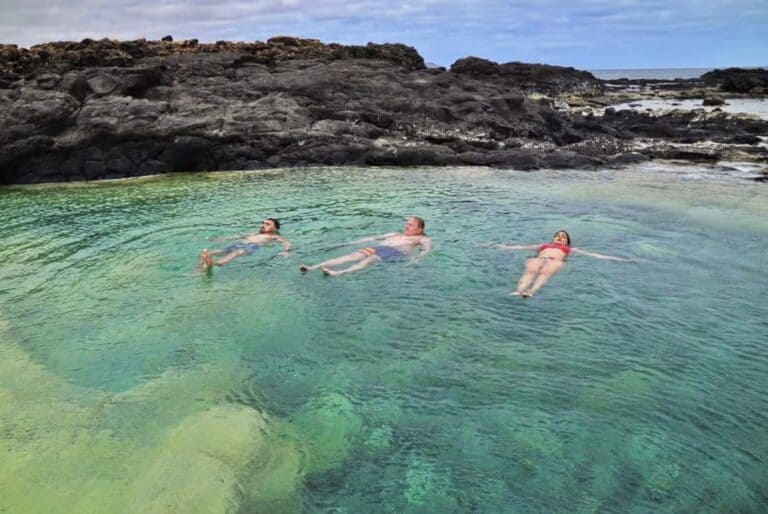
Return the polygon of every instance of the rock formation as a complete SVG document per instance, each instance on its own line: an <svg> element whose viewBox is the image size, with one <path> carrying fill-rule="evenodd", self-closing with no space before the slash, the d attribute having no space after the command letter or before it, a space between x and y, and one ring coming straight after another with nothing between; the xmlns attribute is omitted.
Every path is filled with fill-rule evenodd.
<svg viewBox="0 0 768 514"><path fill-rule="evenodd" d="M637 140L646 138L686 144L707 140L745 144L768 132L768 123L694 116L659 119L640 114L576 115L556 108L555 98L566 95L588 98L603 94L604 84L587 72L553 66L515 63L500 64L473 57L458 60L450 69L428 68L415 49L399 44L348 46L280 36L266 42L201 44L197 40L177 41L167 36L160 41L93 41L49 43L26 49L0 45L0 184L99 179L180 171L229 170L318 165L495 165L529 169L544 167L590 167L658 156L658 152ZM764 159L765 150L754 149L755 159Z"/></svg>

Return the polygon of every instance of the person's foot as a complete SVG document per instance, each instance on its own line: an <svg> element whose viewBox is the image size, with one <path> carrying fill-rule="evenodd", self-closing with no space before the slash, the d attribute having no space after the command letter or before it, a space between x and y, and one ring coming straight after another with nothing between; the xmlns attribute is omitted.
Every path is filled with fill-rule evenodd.
<svg viewBox="0 0 768 514"><path fill-rule="evenodd" d="M327 267L324 266L320 269L322 269L323 273L329 276L335 276L340 274L340 272L338 271L333 270Z"/></svg>
<svg viewBox="0 0 768 514"><path fill-rule="evenodd" d="M534 294L533 292L529 291L523 291L525 292L521 292L521 296L525 298L529 298L533 296Z"/></svg>
<svg viewBox="0 0 768 514"><path fill-rule="evenodd" d="M508 295L513 296L521 296L523 292L524 291L519 290L515 290Z"/></svg>
<svg viewBox="0 0 768 514"><path fill-rule="evenodd" d="M209 270L213 265L213 261L209 254L208 253L207 249L203 249L200 255L201 260L202 258L204 268L205 270Z"/></svg>

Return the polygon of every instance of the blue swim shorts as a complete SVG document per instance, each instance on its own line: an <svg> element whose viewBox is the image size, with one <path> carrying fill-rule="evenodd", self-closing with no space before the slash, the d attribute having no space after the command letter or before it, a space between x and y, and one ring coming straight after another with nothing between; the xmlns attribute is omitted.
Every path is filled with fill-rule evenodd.
<svg viewBox="0 0 768 514"><path fill-rule="evenodd" d="M223 253L229 253L233 252L237 250L242 250L245 252L244 255L250 255L259 250L261 245L254 243L249 243L237 242L239 243L234 243L227 246L223 249Z"/></svg>
<svg viewBox="0 0 768 514"><path fill-rule="evenodd" d="M393 261L402 259L406 256L403 252L393 247L387 246L375 246L374 249L375 253L378 257L384 261Z"/></svg>

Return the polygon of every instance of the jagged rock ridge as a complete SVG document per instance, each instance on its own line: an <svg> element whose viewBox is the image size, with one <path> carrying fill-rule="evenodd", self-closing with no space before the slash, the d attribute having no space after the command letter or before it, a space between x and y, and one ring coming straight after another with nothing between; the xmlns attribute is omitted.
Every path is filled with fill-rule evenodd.
<svg viewBox="0 0 768 514"><path fill-rule="evenodd" d="M415 49L398 44L346 46L280 36L263 43L200 42L87 40L77 43L51 43L26 49L0 45L0 183L96 179L178 171L247 169L315 165L500 165L528 169L543 167L588 167L659 156L643 144L638 151L637 138L655 137L684 143L738 137L744 139L767 133L765 124L693 119L652 119L645 115L574 116L555 108L551 97L559 95L599 95L604 85L587 72L545 65L499 64L476 58L459 59L450 69L428 68Z"/></svg>

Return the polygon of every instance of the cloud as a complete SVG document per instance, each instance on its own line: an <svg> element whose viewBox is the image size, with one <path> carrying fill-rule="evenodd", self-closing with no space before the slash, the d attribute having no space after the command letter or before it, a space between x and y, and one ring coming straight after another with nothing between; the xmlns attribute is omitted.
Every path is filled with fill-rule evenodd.
<svg viewBox="0 0 768 514"><path fill-rule="evenodd" d="M274 35L293 35L351 44L374 42L403 42L416 47L426 59L448 65L457 58L472 54L499 61L524 60L587 66L637 61L636 48L648 48L647 58L677 59L680 65L694 57L698 47L710 47L713 41L720 41L719 55L745 59L760 59L757 48L768 48L768 2L753 0L680 0L673 2L662 0L543 0L536 2L513 0L478 0L472 3L454 0L395 0L387 2L364 0L255 0L186 1L106 0L0 0L0 41L25 46L55 40L79 40L85 37L127 39L142 37L154 40L171 33L176 39L196 38L202 41L232 40L264 40ZM635 54L618 55L619 51L631 51Z"/></svg>

